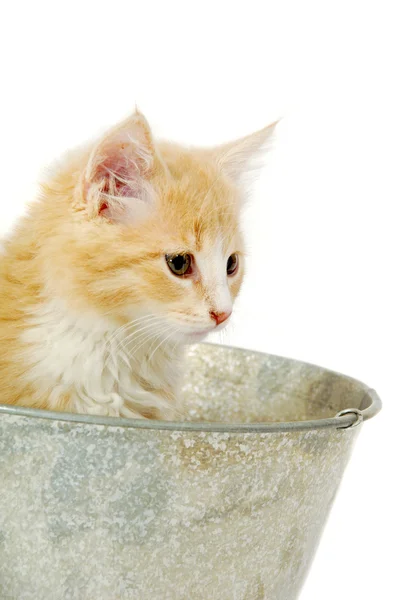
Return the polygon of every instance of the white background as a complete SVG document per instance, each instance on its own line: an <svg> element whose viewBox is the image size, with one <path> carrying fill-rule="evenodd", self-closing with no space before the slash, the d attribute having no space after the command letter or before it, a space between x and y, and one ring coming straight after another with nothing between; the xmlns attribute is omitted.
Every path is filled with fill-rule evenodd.
<svg viewBox="0 0 398 600"><path fill-rule="evenodd" d="M395 576L398 498L393 486L397 479L397 309L397 166L398 162L397 25L393 2L342 1L197 2L118 2L38 2L3 3L1 22L0 168L2 190L0 198L0 233L5 232L32 194L40 168L68 148L127 115L137 101L158 135L193 144L217 143L249 132L282 115L275 148L256 187L246 215L246 232L251 255L248 275L227 342L309 361L357 377L376 389L384 402L383 413L364 426L301 598L303 600L392 599L396 592Z"/></svg>

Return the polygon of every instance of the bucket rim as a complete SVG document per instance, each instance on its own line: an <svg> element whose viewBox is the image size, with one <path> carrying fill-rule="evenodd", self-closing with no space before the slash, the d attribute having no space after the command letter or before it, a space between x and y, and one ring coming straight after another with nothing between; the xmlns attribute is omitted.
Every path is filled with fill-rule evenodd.
<svg viewBox="0 0 398 600"><path fill-rule="evenodd" d="M299 421L238 423L195 421L170 421L113 417L62 412L4 404L0 404L0 416L4 414L17 416L79 424L106 426L110 428L118 428L198 432L245 433L274 433L304 431L324 429L349 429L362 422L372 418L382 409L382 403L376 391L368 387L361 381L333 370L328 369L312 363L282 356L234 346L207 343L195 344L195 346L209 346L282 359L319 369L328 373L332 373L349 380L361 386L364 392L359 408L352 408L348 406L333 417Z"/></svg>

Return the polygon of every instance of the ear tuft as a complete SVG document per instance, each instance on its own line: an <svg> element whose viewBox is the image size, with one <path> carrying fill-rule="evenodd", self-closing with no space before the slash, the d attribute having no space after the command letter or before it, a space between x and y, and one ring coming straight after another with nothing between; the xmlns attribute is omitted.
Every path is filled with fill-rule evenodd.
<svg viewBox="0 0 398 600"><path fill-rule="evenodd" d="M151 210L154 200L154 195L149 181L154 166L155 148L150 129L145 117L140 113L136 112L129 118L108 132L96 145L90 155L83 177L83 193L90 216L100 215L112 221L125 222L132 222L142 219Z"/></svg>

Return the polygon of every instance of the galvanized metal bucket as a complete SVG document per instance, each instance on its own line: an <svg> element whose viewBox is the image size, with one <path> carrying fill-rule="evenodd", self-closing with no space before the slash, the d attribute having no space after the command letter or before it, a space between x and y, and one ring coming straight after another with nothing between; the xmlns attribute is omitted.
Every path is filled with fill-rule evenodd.
<svg viewBox="0 0 398 600"><path fill-rule="evenodd" d="M362 421L374 416L381 408L377 394L360 382L319 367L284 358L244 350L203 344L190 350L184 392L188 409L186 422L140 421L65 414L5 406L0 406L0 599L22 600L295 600L303 583Z"/></svg>

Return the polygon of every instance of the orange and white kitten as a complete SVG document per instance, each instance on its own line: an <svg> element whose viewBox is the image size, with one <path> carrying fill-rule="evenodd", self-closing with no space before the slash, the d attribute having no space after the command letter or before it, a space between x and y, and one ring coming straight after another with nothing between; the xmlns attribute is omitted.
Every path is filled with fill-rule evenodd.
<svg viewBox="0 0 398 600"><path fill-rule="evenodd" d="M241 285L244 268L242 239L240 231L241 177L272 135L274 124L238 141L211 149L190 149L170 143L154 141L149 125L141 113L137 112L95 142L69 154L42 185L42 193L5 242L0 262L0 403L62 411L115 416L172 419L182 415L178 400L178 387L184 371L184 345L201 340L210 332L226 323Z"/></svg>

